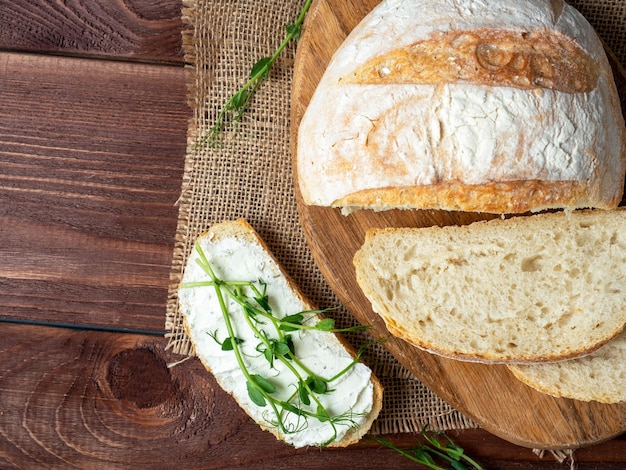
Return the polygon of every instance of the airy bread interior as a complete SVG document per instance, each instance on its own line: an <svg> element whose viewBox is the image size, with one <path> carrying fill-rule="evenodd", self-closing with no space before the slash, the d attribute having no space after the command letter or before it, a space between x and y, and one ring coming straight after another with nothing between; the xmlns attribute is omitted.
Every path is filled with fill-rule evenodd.
<svg viewBox="0 0 626 470"><path fill-rule="evenodd" d="M516 378L543 393L558 397L562 397L585 401L596 401L604 403L617 403L626 401L626 332L624 332L605 346L589 355L579 358L551 363L540 364L512 365L508 366Z"/></svg>
<svg viewBox="0 0 626 470"><path fill-rule="evenodd" d="M489 362L528 362L561 360L586 354L602 346L622 330L626 322L626 210L609 211L596 210L553 213L480 222L465 226L373 230L368 233L364 244L354 257L357 280L375 310L385 321L390 332L426 350L456 359Z"/></svg>

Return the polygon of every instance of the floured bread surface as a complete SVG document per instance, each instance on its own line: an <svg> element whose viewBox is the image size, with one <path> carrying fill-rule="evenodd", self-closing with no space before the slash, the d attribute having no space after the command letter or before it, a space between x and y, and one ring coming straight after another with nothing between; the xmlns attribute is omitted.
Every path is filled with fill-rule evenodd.
<svg viewBox="0 0 626 470"><path fill-rule="evenodd" d="M509 368L518 379L543 393L558 397L562 397L585 401L596 401L604 403L613 403L626 402L626 332L624 332L600 349L589 355L579 358L547 364L509 365Z"/></svg>
<svg viewBox="0 0 626 470"><path fill-rule="evenodd" d="M626 319L626 210L595 210L553 213L480 222L464 226L372 230L367 233L365 242L354 258L357 281L374 309L384 320L391 333L425 350L461 360L492 362L528 362L560 360L579 356L599 348L623 330Z"/></svg>
<svg viewBox="0 0 626 470"><path fill-rule="evenodd" d="M592 27L576 10L559 0L478 2L471 0L385 0L364 19L338 49L323 76L299 125L297 169L302 198L306 204L343 207L345 211L361 208L430 208L498 213L518 213L549 208L616 207L622 197L626 159L626 132L613 76L602 45Z"/></svg>
<svg viewBox="0 0 626 470"><path fill-rule="evenodd" d="M280 439L296 447L325 445L335 434L330 423L311 418L306 419L293 413L284 412L283 417L290 432L282 432L273 422L273 413L268 403L263 408L254 403L247 392L246 379L232 350L223 350L218 341L230 337L214 286L190 287L188 284L211 280L209 276L198 264L200 254L196 249L188 258L179 294L179 299L186 328L198 357L224 390L231 394L254 421ZM281 318L314 308L301 294L297 287L271 254L263 241L244 220L221 222L200 237L197 242L218 278L224 281L264 281L274 317ZM337 378L328 383L330 392L317 395L321 403L333 415L345 415L350 418L337 425L337 437L328 446L345 446L359 440L369 429L380 410L382 402L382 386L367 365L359 362ZM354 358L350 348L331 332L316 330L303 330L290 333L296 355L309 370L301 370L297 364L291 364L306 378L313 374L331 379L352 363ZM235 335L242 342L240 346L243 360L251 373L262 375L276 386L275 398L286 401L293 397L297 383L287 367L277 359L271 365L258 347L260 340L246 324L239 305L224 295ZM263 330L272 339L277 339L277 335L269 323ZM311 398L312 405L295 404L315 413L317 405ZM314 324L321 318L317 316L309 324Z"/></svg>

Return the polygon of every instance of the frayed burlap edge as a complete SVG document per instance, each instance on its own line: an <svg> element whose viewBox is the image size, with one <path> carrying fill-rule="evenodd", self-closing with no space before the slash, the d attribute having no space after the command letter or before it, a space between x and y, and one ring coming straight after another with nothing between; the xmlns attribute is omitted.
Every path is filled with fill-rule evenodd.
<svg viewBox="0 0 626 470"><path fill-rule="evenodd" d="M166 349L171 349L173 353L188 356L194 356L193 346L183 328L180 327L180 316L178 298L178 288L182 278L187 249L186 245L188 226L187 209L189 205L191 196L190 183L190 171L194 164L194 152L193 148L198 127L197 107L197 75L194 71L196 60L194 44L194 38L196 34L194 16L196 0L183 0L183 6L181 11L183 27L182 34L182 45L183 45L188 104L194 113L189 122L187 136L187 152L185 160L181 189L181 193L176 204L180 207L170 274L170 286L168 292L165 327L168 343Z"/></svg>

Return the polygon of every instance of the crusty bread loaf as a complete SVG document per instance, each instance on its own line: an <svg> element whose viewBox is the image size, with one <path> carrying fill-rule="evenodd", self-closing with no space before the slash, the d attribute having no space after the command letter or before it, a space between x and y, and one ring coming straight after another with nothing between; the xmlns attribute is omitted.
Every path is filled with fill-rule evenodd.
<svg viewBox="0 0 626 470"><path fill-rule="evenodd" d="M291 432L285 432L277 427L269 404L261 408L249 396L244 375L232 350L222 350L220 343L229 336L214 286L199 286L193 283L209 281L210 277L198 262L203 259L197 249L188 258L178 295L186 329L194 347L195 353L225 391L230 393L253 420L280 439L296 447L329 445L339 447L356 442L368 431L380 410L382 402L382 388L377 378L365 364L358 362L344 375L328 383L329 392L317 395L321 403L336 415L346 414L346 421L336 424L337 436L332 442L328 443L334 432L328 420L323 422L311 417L307 419L285 410L282 415ZM216 276L224 281L262 281L265 285L273 316L281 318L314 308L273 256L264 242L246 221L240 219L214 225L209 231L198 238L197 244L212 267ZM302 330L290 332L295 354L309 370L303 371L294 361L290 365L299 370L305 379L314 373L329 379L354 361L354 351L335 334L328 331ZM277 387L275 397L285 401L292 397L293 404L306 410L316 411L316 405L312 397L310 407L293 397L297 383L284 365L276 357L271 365L258 347L260 340L246 325L239 306L225 296L236 338L243 341L240 345L243 359L251 372L264 376ZM269 320L265 319L264 333L272 339L279 339L276 331L272 332ZM312 316L307 325L314 324L323 317L318 314Z"/></svg>
<svg viewBox="0 0 626 470"><path fill-rule="evenodd" d="M561 360L586 354L602 346L622 330L626 321L626 210L590 210L541 214L480 222L464 226L372 230L368 232L364 244L354 257L357 281L377 313L381 315L391 333L423 349L456 359L489 362L529 362Z"/></svg>
<svg viewBox="0 0 626 470"><path fill-rule="evenodd" d="M539 364L509 365L508 367L518 379L543 393L558 397L562 397L585 401L596 401L604 403L617 403L626 401L626 331L600 349L585 357L551 363Z"/></svg>
<svg viewBox="0 0 626 470"><path fill-rule="evenodd" d="M427 208L498 213L520 213L551 208L616 208L622 197L626 159L626 130L612 73L600 40L585 18L561 0L501 0L481 3L473 0L384 0L356 27L333 56L300 122L296 158L299 187L305 204L340 207L346 212L360 208Z"/></svg>

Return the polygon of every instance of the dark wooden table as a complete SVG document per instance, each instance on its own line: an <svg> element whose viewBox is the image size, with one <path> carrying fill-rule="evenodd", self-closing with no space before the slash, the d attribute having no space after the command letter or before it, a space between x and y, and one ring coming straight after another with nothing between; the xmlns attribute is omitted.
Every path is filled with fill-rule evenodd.
<svg viewBox="0 0 626 470"><path fill-rule="evenodd" d="M165 351L164 319L184 157L189 113L181 41L181 3L173 0L88 0L63 2L52 0L0 0L0 468L213 468L419 468L415 464L368 440L344 450L292 449L257 428L193 358L170 369L166 365L180 358ZM543 458L480 430L448 433L489 469L568 469L548 455ZM626 469L626 436L575 452L578 469ZM390 436L397 445L410 446L420 441L419 436Z"/></svg>

